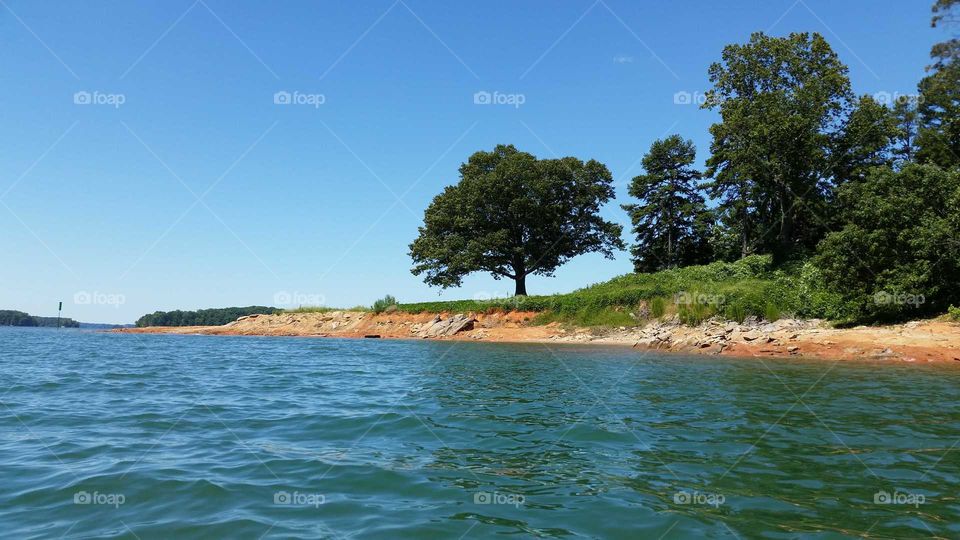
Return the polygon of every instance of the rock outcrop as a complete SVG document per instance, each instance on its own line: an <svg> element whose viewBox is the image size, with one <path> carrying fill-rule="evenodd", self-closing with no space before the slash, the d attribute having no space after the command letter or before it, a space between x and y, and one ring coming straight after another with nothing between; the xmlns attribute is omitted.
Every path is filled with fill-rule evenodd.
<svg viewBox="0 0 960 540"><path fill-rule="evenodd" d="M422 326L418 329L416 335L422 338L431 338L451 336L463 331L472 330L476 319L471 316L461 314L457 314L443 321L438 314L432 322Z"/></svg>

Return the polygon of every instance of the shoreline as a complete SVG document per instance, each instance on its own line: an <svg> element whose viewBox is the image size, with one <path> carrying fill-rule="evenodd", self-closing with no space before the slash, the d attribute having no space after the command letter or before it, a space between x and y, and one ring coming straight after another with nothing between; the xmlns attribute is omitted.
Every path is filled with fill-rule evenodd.
<svg viewBox="0 0 960 540"><path fill-rule="evenodd" d="M754 320L737 323L713 319L695 327L685 326L672 319L650 321L645 326L610 328L583 328L552 323L544 325L531 324L536 312L522 312L413 314L398 312L376 314L356 311L332 311L323 313L284 313L272 315L250 315L221 326L155 327L112 329L110 333L256 336L337 338L418 339L512 343L570 344L622 346L640 350L735 357L796 358L814 358L826 360L846 360L865 359L901 362L960 362L960 324L933 319L895 325L838 329L818 320L782 319L772 323Z"/></svg>

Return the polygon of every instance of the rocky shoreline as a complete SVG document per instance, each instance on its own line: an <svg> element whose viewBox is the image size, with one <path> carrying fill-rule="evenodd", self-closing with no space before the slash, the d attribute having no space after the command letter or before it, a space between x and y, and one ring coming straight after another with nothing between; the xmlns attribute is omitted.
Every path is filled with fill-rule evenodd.
<svg viewBox="0 0 960 540"><path fill-rule="evenodd" d="M249 315L223 326L123 328L112 331L118 333L147 333L409 339L460 340L503 342L574 343L629 346L637 349L692 354L756 357L809 357L840 360L857 359L888 360L909 362L956 361L960 366L960 324L937 320L917 321L899 325L837 329L820 320L783 319L773 322L749 318L741 324L713 318L696 327L681 324L676 318L652 321L643 326L612 328L574 328L555 323L544 325L531 324L536 313L525 312L412 314L398 312L377 314L357 311L333 311L324 313L287 313L271 315Z"/></svg>

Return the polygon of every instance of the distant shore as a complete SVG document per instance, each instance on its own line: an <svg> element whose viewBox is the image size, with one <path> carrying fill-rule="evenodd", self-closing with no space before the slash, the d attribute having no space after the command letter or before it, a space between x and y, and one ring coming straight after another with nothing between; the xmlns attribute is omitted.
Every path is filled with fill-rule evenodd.
<svg viewBox="0 0 960 540"><path fill-rule="evenodd" d="M934 320L917 321L896 325L836 329L818 320L783 319L772 323L762 321L747 321L741 324L714 319L695 327L682 325L672 319L651 322L639 327L597 328L577 328L554 323L543 325L530 324L536 313L519 311L473 314L430 313L414 314L396 312L379 314L357 311L335 311L324 313L286 313L270 315L251 315L221 326L156 327L115 329L115 333L278 336L401 339L422 339L530 343L573 343L632 346L637 349L726 356L785 357L809 357L833 360L874 359L901 362L960 362L960 324Z"/></svg>

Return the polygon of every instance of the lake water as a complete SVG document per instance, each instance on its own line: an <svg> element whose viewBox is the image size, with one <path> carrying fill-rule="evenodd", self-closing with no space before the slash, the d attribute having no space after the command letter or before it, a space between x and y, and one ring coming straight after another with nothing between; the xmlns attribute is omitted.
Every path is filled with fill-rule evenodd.
<svg viewBox="0 0 960 540"><path fill-rule="evenodd" d="M960 362L955 366L666 356L620 348L405 341L102 334L69 330L0 328L0 530L6 538L530 538L856 538L960 537Z"/></svg>

